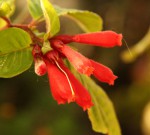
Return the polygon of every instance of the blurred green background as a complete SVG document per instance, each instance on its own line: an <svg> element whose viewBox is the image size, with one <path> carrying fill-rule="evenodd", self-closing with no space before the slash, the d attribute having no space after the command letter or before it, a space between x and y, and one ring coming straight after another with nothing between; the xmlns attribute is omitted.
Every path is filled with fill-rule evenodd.
<svg viewBox="0 0 150 135"><path fill-rule="evenodd" d="M74 103L63 105L58 105L53 99L49 90L49 85L47 77L39 77L35 75L33 66L29 70L22 74L10 79L4 79L0 78L0 135L96 135L100 134L92 131L90 122L86 113L82 111L83 110ZM75 45L78 49L81 52L86 56L102 63L111 68L118 77L114 86L110 86L99 82L94 78L97 83L107 92L113 103L120 123L123 135L150 135L150 61L150 49L147 48L136 60L131 63L124 62L121 58L121 53L127 49L124 42L122 47L117 47L109 49L87 46L81 46L77 44ZM150 0L53 0L51 2L65 8L73 8L93 11L100 15L103 19L103 30L113 30L122 34L130 49L144 37L148 30L150 25ZM16 0L17 7L14 15L11 19L15 22L21 19L21 23L27 23L30 19L29 14L26 14L26 0ZM61 17L61 33L72 34L82 32L80 28L74 23L65 18Z"/></svg>

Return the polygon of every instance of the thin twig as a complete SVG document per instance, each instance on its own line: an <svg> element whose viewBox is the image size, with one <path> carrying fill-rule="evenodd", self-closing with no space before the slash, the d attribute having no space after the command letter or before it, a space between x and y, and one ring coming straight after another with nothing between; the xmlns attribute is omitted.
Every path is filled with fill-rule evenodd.
<svg viewBox="0 0 150 135"><path fill-rule="evenodd" d="M34 33L30 28L28 24L11 24L10 20L9 19L5 17L0 17L8 24L4 27L9 27L7 28L12 27L14 27L22 29L30 34L31 38L34 44L35 43L40 43L38 42L42 43L45 41L41 38L37 37Z"/></svg>
<svg viewBox="0 0 150 135"><path fill-rule="evenodd" d="M11 25L11 24L10 20L6 17L0 17L7 23L7 27L10 27Z"/></svg>
<svg viewBox="0 0 150 135"><path fill-rule="evenodd" d="M28 25L29 28L33 27L34 26L35 26L42 21L42 18L41 17L35 20L32 20Z"/></svg>
<svg viewBox="0 0 150 135"><path fill-rule="evenodd" d="M34 43L39 43L37 42L43 43L44 42L42 38L37 37L33 32L28 26L29 25L25 25L15 24L16 25L11 25L11 27L16 27L24 30L30 34L31 38Z"/></svg>

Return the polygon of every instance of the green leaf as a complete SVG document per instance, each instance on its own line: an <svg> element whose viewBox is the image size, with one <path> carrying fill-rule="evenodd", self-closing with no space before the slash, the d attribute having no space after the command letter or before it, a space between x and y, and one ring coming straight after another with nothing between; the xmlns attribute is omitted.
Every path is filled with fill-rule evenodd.
<svg viewBox="0 0 150 135"><path fill-rule="evenodd" d="M61 8L57 6L55 6L55 8L59 16L65 16L71 19L77 23L85 32L90 32L101 31L102 29L103 22L101 17L95 13L89 11L77 10L73 9L69 9Z"/></svg>
<svg viewBox="0 0 150 135"><path fill-rule="evenodd" d="M40 0L41 4L41 6L44 16L46 23L47 35L48 35L47 37L51 36L49 37L51 37L55 35L60 29L60 24L59 19L57 13L51 3L47 0Z"/></svg>
<svg viewBox="0 0 150 135"><path fill-rule="evenodd" d="M107 131L107 134L110 135L121 135L120 127L117 119L116 116L112 103L102 88L101 88L97 85L89 78L84 77L84 81L86 84L87 88L91 94L92 96L93 101L95 105L91 108L88 110L88 114L92 124L93 130L104 133L105 132ZM105 127L100 127L101 123L105 123ZM103 129L103 132L102 131Z"/></svg>
<svg viewBox="0 0 150 135"><path fill-rule="evenodd" d="M46 26L47 34L45 35L46 39L50 36L51 37L55 35L60 29L60 25L59 18L57 14L57 13L52 5L49 1L50 0L28 0L28 5L29 11L32 17L36 20L40 18L41 18L42 20L43 16L46 22Z"/></svg>
<svg viewBox="0 0 150 135"><path fill-rule="evenodd" d="M43 12L41 6L40 0L27 0L28 4L29 11L32 17L36 20L43 16Z"/></svg>
<svg viewBox="0 0 150 135"><path fill-rule="evenodd" d="M23 72L29 68L31 68L30 67L32 63L32 57L30 43L31 45L31 39L29 35L24 31L20 29L16 28L11 28L1 31L0 32L0 44L1 42L0 49L0 77L7 78L9 78L17 75Z"/></svg>
<svg viewBox="0 0 150 135"><path fill-rule="evenodd" d="M10 17L14 12L15 8L15 4L13 3L16 1L12 0L0 0L0 16L5 16Z"/></svg>
<svg viewBox="0 0 150 135"><path fill-rule="evenodd" d="M109 135L121 135L120 127L115 113L114 108L111 101L110 100L102 88L97 85L92 79L84 75L82 75L78 73L73 68L67 60L67 65L69 65L69 67L73 73L87 89L90 93L91 94L94 105L94 106L89 109L88 110L89 119L90 119L92 126L93 130L97 132Z"/></svg>
<svg viewBox="0 0 150 135"><path fill-rule="evenodd" d="M45 54L51 50L52 50L51 46L49 41L45 41L43 44L42 49L42 53Z"/></svg>
<svg viewBox="0 0 150 135"><path fill-rule="evenodd" d="M102 88L101 88L97 85L96 84L93 80L85 76L82 76L81 78L83 83L89 91L92 97L94 104L94 106L92 108L88 109L88 112L89 118L92 124L92 127L94 131L110 135L121 135L120 127L118 123L112 103Z"/></svg>
<svg viewBox="0 0 150 135"><path fill-rule="evenodd" d="M10 14L8 13L12 10L11 9L8 3L6 2L4 2L0 4L0 16L6 16L8 14Z"/></svg>

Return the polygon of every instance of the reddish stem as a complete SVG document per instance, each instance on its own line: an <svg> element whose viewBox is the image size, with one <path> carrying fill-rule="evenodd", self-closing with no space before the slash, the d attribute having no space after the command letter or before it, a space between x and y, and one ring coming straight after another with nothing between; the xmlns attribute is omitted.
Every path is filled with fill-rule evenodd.
<svg viewBox="0 0 150 135"><path fill-rule="evenodd" d="M9 19L6 17L1 17L7 24L6 28L7 27L10 27L11 23Z"/></svg>
<svg viewBox="0 0 150 135"><path fill-rule="evenodd" d="M31 38L34 43L39 43L37 42L43 43L43 39L36 36L28 26L28 25L15 24L13 25L12 23L10 27L16 27L22 29L30 34Z"/></svg>
<svg viewBox="0 0 150 135"><path fill-rule="evenodd" d="M30 34L31 38L34 44L35 43L39 43L37 42L43 43L43 39L40 38L35 35L29 27L30 27L30 25L22 24L11 24L10 20L6 17L0 17L8 24L4 27L8 27L6 28L10 27L14 27L22 29Z"/></svg>

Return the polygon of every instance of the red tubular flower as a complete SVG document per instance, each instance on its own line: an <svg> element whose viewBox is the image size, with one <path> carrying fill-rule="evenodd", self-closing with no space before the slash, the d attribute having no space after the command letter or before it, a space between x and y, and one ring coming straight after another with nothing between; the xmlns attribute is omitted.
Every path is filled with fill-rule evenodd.
<svg viewBox="0 0 150 135"><path fill-rule="evenodd" d="M55 51L51 51L46 54L46 57L50 60L45 60L47 67L48 74L50 86L51 88L52 94L54 98L58 103L59 104L63 104L67 102L69 102L67 103L75 101L78 105L80 105L85 111L88 107L89 109L93 104L91 100L90 94L88 92L82 85L74 76L67 68L68 67L65 67L63 63L60 59L58 60L57 54Z"/></svg>
<svg viewBox="0 0 150 135"><path fill-rule="evenodd" d="M43 61L41 49L38 45L35 45L32 51L32 56L33 54L35 65L34 63L34 68L35 72L38 76L42 76L42 75L46 74L47 70L45 62Z"/></svg>
<svg viewBox="0 0 150 135"><path fill-rule="evenodd" d="M112 69L110 69L107 67L103 65L92 60L90 60L92 65L93 66L95 70L94 70L93 74L99 81L107 83L110 85L113 85L114 84L114 80L118 78L119 77L115 76L111 70Z"/></svg>
<svg viewBox="0 0 150 135"><path fill-rule="evenodd" d="M62 35L49 39L51 47L55 49L48 52L43 56L41 49L38 45L35 45L33 49L32 54L34 58L35 64L35 70L36 74L41 75L45 74L47 70L48 74L49 82L51 89L52 95L56 101L60 104L65 104L66 102L70 103L71 102L75 102L85 110L89 108L93 105L90 94L75 77L64 64L62 60L62 58L67 58L79 73L85 74L89 76L92 74L99 80L103 82L110 84L108 85L112 85L114 84L114 80L117 78L109 68L85 57L76 51L66 45L68 43L75 42L89 44L98 46L107 47L121 46L122 44L121 39L122 41L122 34L118 34L112 31L106 31L102 32L98 32L85 34L80 34L72 36L66 35Z"/></svg>
<svg viewBox="0 0 150 135"><path fill-rule="evenodd" d="M68 69L69 68L66 68L61 62L60 64L62 69L66 72L69 77L70 81L72 82L72 86L75 94L75 100L78 105L82 107L84 111L92 106L93 106L93 104L91 100L91 97L89 93L83 86L75 77Z"/></svg>
<svg viewBox="0 0 150 135"><path fill-rule="evenodd" d="M118 34L112 31L101 31L103 32L98 32L83 34L79 34L72 36L67 35L63 35L55 37L55 38L60 40L65 44L73 42L83 43L85 44L89 44L95 46L107 47L110 48L108 47L121 46L122 44L122 34Z"/></svg>
<svg viewBox="0 0 150 135"><path fill-rule="evenodd" d="M52 47L59 51L60 52L68 58L68 59L79 73L85 74L89 76L92 74L94 69L93 68L89 60L90 59L88 59L76 51L64 44L62 41L54 39L54 40L51 41L51 43Z"/></svg>
<svg viewBox="0 0 150 135"><path fill-rule="evenodd" d="M67 102L68 102L68 103L73 101L75 100L74 95L73 95L69 84L65 75L59 70L57 66L52 63L48 61L46 62L48 75L50 87L51 87L51 91L54 99L59 103L57 104L63 104Z"/></svg>
<svg viewBox="0 0 150 135"><path fill-rule="evenodd" d="M90 59L88 59L76 51L75 51L71 48L66 45L64 45L61 49L61 51L68 59L79 73L85 74L89 76L93 73L94 68L92 66L90 61L88 60Z"/></svg>
<svg viewBox="0 0 150 135"><path fill-rule="evenodd" d="M80 34L73 36L72 40L75 42L89 44L97 46L108 47L113 47L117 45L120 46L122 45L122 34L118 34L112 31L104 31L102 32L89 33L85 34Z"/></svg>

